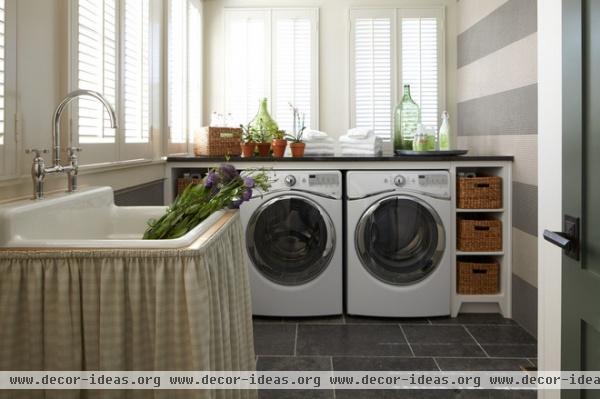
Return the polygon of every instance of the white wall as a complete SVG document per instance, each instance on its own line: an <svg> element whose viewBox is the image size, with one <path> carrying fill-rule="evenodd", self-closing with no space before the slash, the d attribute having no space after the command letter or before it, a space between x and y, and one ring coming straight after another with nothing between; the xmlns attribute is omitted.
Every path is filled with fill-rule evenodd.
<svg viewBox="0 0 600 399"><path fill-rule="evenodd" d="M17 0L17 108L20 115L18 161L20 169L17 178L0 180L0 201L13 198L31 195L31 179L29 175L32 156L24 154L24 150L31 147L50 149L51 145L52 115L57 104L67 92L68 64L67 44L68 40L68 0ZM164 177L164 165L156 162L124 169L120 168L98 168L81 171L80 185L110 185L117 189L136 185ZM47 178L47 191L66 188L67 181L66 176L52 176ZM81 152L81 158L85 163L86 152ZM50 160L50 154L46 154L46 161Z"/></svg>
<svg viewBox="0 0 600 399"><path fill-rule="evenodd" d="M204 33L205 57L204 113L205 117L210 116L213 111L224 112L224 80L223 65L228 61L224 59L223 32L224 28L223 7L317 7L321 10L319 16L320 54L319 89L320 93L319 128L335 137L344 134L349 127L349 72L348 68L349 52L349 11L351 7L375 6L394 7L419 7L435 5L446 5L446 85L447 107L453 123L457 120L451 116L456 114L455 91L456 69L456 0L272 0L205 0L204 7L205 22Z"/></svg>
<svg viewBox="0 0 600 399"><path fill-rule="evenodd" d="M544 229L561 230L562 200L562 79L562 0L538 0L538 114L539 136L538 146L539 154L539 199L538 203L539 211L538 228L540 237ZM538 326L539 370L560 370L561 324L561 250L543 240L538 240L539 267L538 276L539 321ZM553 391L541 391L541 398L559 398L561 393Z"/></svg>

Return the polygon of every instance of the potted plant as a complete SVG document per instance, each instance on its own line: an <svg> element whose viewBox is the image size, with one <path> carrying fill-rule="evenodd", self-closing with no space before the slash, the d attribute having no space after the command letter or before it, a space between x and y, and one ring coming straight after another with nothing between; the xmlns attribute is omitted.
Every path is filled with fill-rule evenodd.
<svg viewBox="0 0 600 399"><path fill-rule="evenodd" d="M285 133L283 130L279 130L274 134L272 142L273 157L283 157L288 143L285 137Z"/></svg>
<svg viewBox="0 0 600 399"><path fill-rule="evenodd" d="M293 112L293 132L285 137L290 141L290 148L292 153L292 157L303 157L305 149L305 144L302 139L305 128L305 113L299 113L298 109L291 104L289 104Z"/></svg>
<svg viewBox="0 0 600 399"><path fill-rule="evenodd" d="M241 124L240 125L241 130L242 128L241 145L242 153L243 157L249 157L253 156L256 147L256 143L254 142L254 138L252 130L249 125L245 126Z"/></svg>
<svg viewBox="0 0 600 399"><path fill-rule="evenodd" d="M258 127L254 129L253 134L253 138L256 143L258 150L259 156L266 157L270 155L271 141L270 143L271 135L267 129Z"/></svg>

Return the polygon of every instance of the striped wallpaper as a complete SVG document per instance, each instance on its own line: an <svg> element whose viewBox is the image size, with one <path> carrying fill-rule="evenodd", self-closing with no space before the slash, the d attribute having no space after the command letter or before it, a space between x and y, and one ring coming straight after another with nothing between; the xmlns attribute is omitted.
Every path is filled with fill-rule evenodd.
<svg viewBox="0 0 600 399"><path fill-rule="evenodd" d="M458 144L460 148L468 148L471 154L502 155L515 155L513 176L513 317L530 332L536 333L537 325L537 101L537 0L458 0L457 93L458 111L457 120Z"/></svg>

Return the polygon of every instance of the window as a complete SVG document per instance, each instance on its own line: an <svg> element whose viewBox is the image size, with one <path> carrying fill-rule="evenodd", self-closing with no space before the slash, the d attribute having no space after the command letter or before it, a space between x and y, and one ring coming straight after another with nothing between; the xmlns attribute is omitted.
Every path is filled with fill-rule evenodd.
<svg viewBox="0 0 600 399"><path fill-rule="evenodd" d="M202 121L202 10L200 0L169 0L168 5L168 103L167 107L169 136L168 141L168 153L180 153L187 152L189 143L195 133L200 129Z"/></svg>
<svg viewBox="0 0 600 399"><path fill-rule="evenodd" d="M16 5L15 0L0 0L0 178L13 176L17 174L17 148L15 116L16 116L16 102L15 98L16 84Z"/></svg>
<svg viewBox="0 0 600 399"><path fill-rule="evenodd" d="M225 16L225 59L229 60L225 67L225 113L231 113L235 123L247 123L256 115L260 98L266 97L270 99L271 112L282 130L292 130L292 113L289 104L296 106L300 111L305 113L305 122L308 127L318 128L318 9L227 9Z"/></svg>
<svg viewBox="0 0 600 399"><path fill-rule="evenodd" d="M72 12L75 16L73 48L73 88L99 91L113 105L119 120L119 131L111 128L108 114L98 101L84 97L78 100L78 106L75 112L74 140L88 150L82 160L87 163L97 163L140 158L147 158L151 156L151 104L150 100L151 80L151 61L150 0L73 0L75 5Z"/></svg>
<svg viewBox="0 0 600 399"><path fill-rule="evenodd" d="M445 106L444 73L443 30L444 8L431 8L429 9L351 9L351 126L370 127L386 141L390 140L393 130L392 126L393 110L402 96L402 88L405 83L410 85L412 98L421 108L421 122L427 127L437 129L440 114Z"/></svg>

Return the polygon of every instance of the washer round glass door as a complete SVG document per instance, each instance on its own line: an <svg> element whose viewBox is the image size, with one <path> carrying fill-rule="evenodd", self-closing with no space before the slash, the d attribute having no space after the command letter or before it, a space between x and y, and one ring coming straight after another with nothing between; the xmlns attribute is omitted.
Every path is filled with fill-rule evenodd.
<svg viewBox="0 0 600 399"><path fill-rule="evenodd" d="M333 255L335 236L332 220L322 207L315 202L305 197L294 195L285 195L271 199L260 206L254 213L249 221L246 233L247 250L251 260L257 270L268 279L282 285L299 285L304 284L318 277L327 267Z"/></svg>
<svg viewBox="0 0 600 399"><path fill-rule="evenodd" d="M367 271L380 280L388 284L403 285L413 284L424 279L434 271L440 262L445 248L445 232L440 217L430 205L416 197L399 195L384 198L371 205L362 216L357 225L355 233L355 244L358 255L363 265Z"/></svg>

